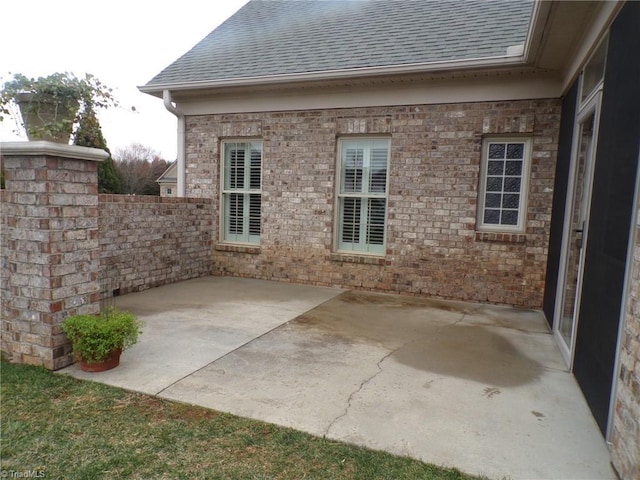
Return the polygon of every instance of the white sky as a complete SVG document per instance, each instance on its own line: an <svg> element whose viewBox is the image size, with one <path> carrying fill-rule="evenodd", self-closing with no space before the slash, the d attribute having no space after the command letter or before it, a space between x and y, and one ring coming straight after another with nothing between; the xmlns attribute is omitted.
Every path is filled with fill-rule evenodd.
<svg viewBox="0 0 640 480"><path fill-rule="evenodd" d="M249 0L181 0L177 2L167 2L143 0L112 0L106 3L93 0L33 0L26 2L15 1L2 1L2 23L0 27L0 84L12 78L11 73L22 73L30 77L44 76L56 72L71 72L80 77L89 72L112 89L121 107L99 111L99 117L107 144L112 151L136 142L159 151L166 160L174 160L176 156L176 118L164 108L162 100L140 92L136 87L146 83L154 76L193 46ZM26 140L24 133L15 134L16 124L10 117L0 123L0 141ZM137 113L131 112L130 106L135 106Z"/></svg>

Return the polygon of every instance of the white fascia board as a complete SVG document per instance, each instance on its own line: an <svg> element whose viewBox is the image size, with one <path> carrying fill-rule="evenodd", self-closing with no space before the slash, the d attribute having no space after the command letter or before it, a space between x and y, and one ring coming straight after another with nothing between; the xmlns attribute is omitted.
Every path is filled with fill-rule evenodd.
<svg viewBox="0 0 640 480"><path fill-rule="evenodd" d="M176 92L190 90L275 85L302 82L308 82L328 80L339 80L343 79L418 73L457 71L479 68L514 66L521 66L525 64L525 59L523 55L510 56L489 57L478 59L472 59L387 66L358 68L350 69L263 76L233 78L192 82L160 84L137 86L141 92L161 96L164 89Z"/></svg>
<svg viewBox="0 0 640 480"><path fill-rule="evenodd" d="M186 98L178 101L180 110L186 115L203 115L212 114L302 110L391 106L402 105L419 105L472 102L543 99L550 98L559 98L561 93L561 82L557 73L548 73L544 75L473 75L463 79L444 78L436 81L413 82L408 85L375 85L334 88L284 89L276 91L262 92L242 92Z"/></svg>
<svg viewBox="0 0 640 480"><path fill-rule="evenodd" d="M619 1L605 1L601 3L602 7L591 25L591 27L585 34L576 53L563 73L562 88L563 95L568 90L583 68L590 56L599 44L622 7L625 2Z"/></svg>
<svg viewBox="0 0 640 480"><path fill-rule="evenodd" d="M523 55L528 64L533 64L540 48L545 28L548 21L552 5L551 1L536 0L534 4L530 23L524 47Z"/></svg>

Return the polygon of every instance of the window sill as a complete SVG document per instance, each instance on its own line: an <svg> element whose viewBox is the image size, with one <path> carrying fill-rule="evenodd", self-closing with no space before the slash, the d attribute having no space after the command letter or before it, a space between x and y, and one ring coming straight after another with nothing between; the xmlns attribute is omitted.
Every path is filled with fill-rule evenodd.
<svg viewBox="0 0 640 480"><path fill-rule="evenodd" d="M214 246L216 251L222 251L238 253L257 254L261 253L261 249L260 246L248 245L230 244L222 243L218 243Z"/></svg>
<svg viewBox="0 0 640 480"><path fill-rule="evenodd" d="M476 231L475 236L475 241L494 242L517 243L526 243L526 234L520 233L496 232L480 231Z"/></svg>
<svg viewBox="0 0 640 480"><path fill-rule="evenodd" d="M376 256L364 255L341 253L332 253L330 257L331 261L346 263L352 263L374 265L380 265L382 266L386 264L386 260L384 256Z"/></svg>

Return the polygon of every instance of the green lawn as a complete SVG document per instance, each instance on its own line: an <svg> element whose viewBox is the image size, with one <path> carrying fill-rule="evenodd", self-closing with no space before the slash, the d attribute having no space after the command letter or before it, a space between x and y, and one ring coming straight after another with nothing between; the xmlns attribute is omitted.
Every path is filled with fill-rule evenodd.
<svg viewBox="0 0 640 480"><path fill-rule="evenodd" d="M96 383L80 381L67 376L54 374L40 368L1 362L1 468L9 479L11 472L26 472L50 479L237 479L241 480L292 479L435 479L458 480L475 478L456 471L437 468L418 461L311 436L297 431L210 410L162 400Z"/></svg>

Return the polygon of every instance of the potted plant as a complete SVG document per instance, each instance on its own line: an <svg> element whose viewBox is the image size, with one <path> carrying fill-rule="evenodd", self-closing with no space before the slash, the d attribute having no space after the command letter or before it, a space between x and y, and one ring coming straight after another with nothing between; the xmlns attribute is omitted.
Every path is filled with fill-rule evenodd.
<svg viewBox="0 0 640 480"><path fill-rule="evenodd" d="M92 372L108 370L119 365L120 353L136 343L142 328L142 322L131 312L117 310L113 307L106 310L99 316L91 315L75 315L67 317L62 324L62 329L71 342L73 355L79 362L82 370Z"/></svg>
<svg viewBox="0 0 640 480"><path fill-rule="evenodd" d="M15 74L12 80L5 82L0 93L0 120L6 115L11 114L19 125L23 126L30 140L47 140L62 143L68 143L72 131L84 112L95 111L99 108L116 105L111 89L105 86L92 75L87 74L81 79L70 73L53 73L44 77L30 78L22 74ZM21 120L16 112L19 108Z"/></svg>

